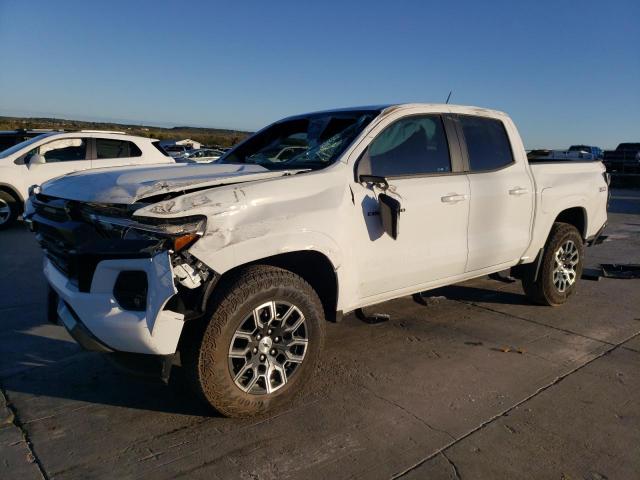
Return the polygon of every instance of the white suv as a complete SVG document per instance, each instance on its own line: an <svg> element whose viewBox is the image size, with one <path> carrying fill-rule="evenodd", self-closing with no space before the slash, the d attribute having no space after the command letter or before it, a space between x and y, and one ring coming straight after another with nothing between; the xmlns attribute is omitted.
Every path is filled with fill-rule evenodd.
<svg viewBox="0 0 640 480"><path fill-rule="evenodd" d="M29 187L72 172L94 168L167 163L176 163L159 146L156 140L124 134L119 132L93 131L86 131L76 132L56 132L46 133L25 141L0 152L0 229L6 228L14 222L23 209L24 201L28 196Z"/></svg>

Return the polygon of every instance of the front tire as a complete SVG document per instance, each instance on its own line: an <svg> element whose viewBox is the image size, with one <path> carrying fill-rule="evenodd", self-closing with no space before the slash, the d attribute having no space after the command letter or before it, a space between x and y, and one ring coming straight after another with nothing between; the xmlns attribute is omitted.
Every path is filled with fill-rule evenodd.
<svg viewBox="0 0 640 480"><path fill-rule="evenodd" d="M19 207L18 203L14 197L10 194L4 191L0 191L0 230L7 228L13 224L16 220L19 214Z"/></svg>
<svg viewBox="0 0 640 480"><path fill-rule="evenodd" d="M318 362L324 339L324 315L321 302L313 288L301 277L289 271L269 266L250 266L238 272L223 285L212 303L210 319L200 325L200 330L191 336L183 347L182 355L187 377L194 388L208 403L225 416L242 417L257 415L281 407L301 395Z"/></svg>
<svg viewBox="0 0 640 480"><path fill-rule="evenodd" d="M522 283L526 296L535 303L550 306L557 306L563 304L575 292L577 283L582 274L584 258L584 247L581 235L573 225L557 222L553 226L543 251L543 255L537 279L533 268L523 277Z"/></svg>

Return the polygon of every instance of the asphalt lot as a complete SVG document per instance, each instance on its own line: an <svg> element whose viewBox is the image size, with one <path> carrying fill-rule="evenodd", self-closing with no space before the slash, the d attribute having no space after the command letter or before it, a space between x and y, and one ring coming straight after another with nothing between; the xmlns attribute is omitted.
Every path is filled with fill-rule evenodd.
<svg viewBox="0 0 640 480"><path fill-rule="evenodd" d="M297 478L497 478L622 479L639 478L640 463L640 280L582 281L575 297L561 308L532 306L522 295L520 285L482 279L429 292L428 307L405 298L387 302L374 310L392 314L391 322L370 326L349 315L341 324L329 324L326 352L309 396L276 416L241 421L216 417L175 386L170 387L121 373L98 354L82 352L61 327L46 323L45 315L45 282L41 272L41 253L30 233L22 225L0 233L0 386L0 479L57 478L241 478L246 479ZM587 250L587 266L603 263L640 263L640 190L614 190L610 211L609 241Z"/></svg>

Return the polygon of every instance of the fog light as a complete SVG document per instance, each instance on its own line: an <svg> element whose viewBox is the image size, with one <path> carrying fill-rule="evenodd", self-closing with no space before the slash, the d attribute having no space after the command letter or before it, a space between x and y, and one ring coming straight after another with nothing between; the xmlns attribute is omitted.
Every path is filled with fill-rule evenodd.
<svg viewBox="0 0 640 480"><path fill-rule="evenodd" d="M148 288L147 276L145 271L124 271L119 274L114 286L114 296L119 305L125 310L142 311L146 310L146 303Z"/></svg>

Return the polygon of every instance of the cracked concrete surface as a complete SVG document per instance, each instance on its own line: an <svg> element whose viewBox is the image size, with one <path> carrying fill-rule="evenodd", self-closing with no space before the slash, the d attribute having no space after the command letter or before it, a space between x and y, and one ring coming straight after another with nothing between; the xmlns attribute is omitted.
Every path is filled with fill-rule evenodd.
<svg viewBox="0 0 640 480"><path fill-rule="evenodd" d="M11 406L7 404L4 394L0 391L0 473L13 477L23 479L40 479L44 478L42 469L37 459L34 454L26 433L20 424Z"/></svg>
<svg viewBox="0 0 640 480"><path fill-rule="evenodd" d="M561 308L530 306L518 285L482 279L429 292L425 307L407 297L385 303L375 310L391 314L391 322L370 326L349 315L341 324L329 324L326 351L309 396L277 415L248 420L218 418L190 397L178 380L171 387L119 373L100 355L81 351L60 327L45 323L45 284L40 270L41 254L30 234L20 226L0 233L0 264L5 280L0 299L0 478L239 478L243 479L308 478L569 478L573 479L634 478L640 469L640 280L582 281L577 295ZM640 263L640 191L615 191L610 222L611 241L587 250L589 265L605 262Z"/></svg>

